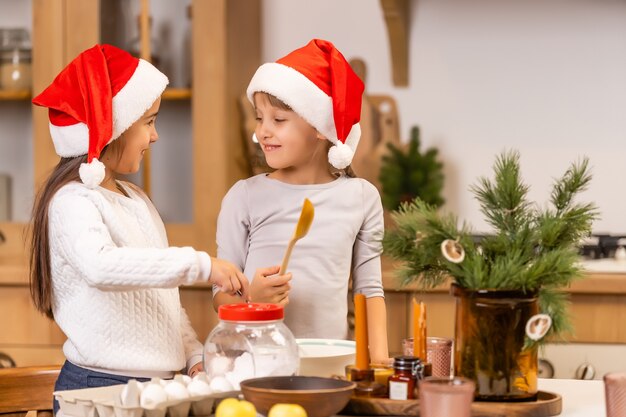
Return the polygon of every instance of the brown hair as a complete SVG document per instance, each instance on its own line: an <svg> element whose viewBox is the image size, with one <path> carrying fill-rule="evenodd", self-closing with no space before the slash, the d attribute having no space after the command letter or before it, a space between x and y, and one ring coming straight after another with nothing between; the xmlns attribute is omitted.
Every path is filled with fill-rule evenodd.
<svg viewBox="0 0 626 417"><path fill-rule="evenodd" d="M271 106L282 110L293 111L293 109L281 100L271 94L265 92L259 91L254 94L261 94L265 96L268 100ZM334 172L340 171L339 172L343 171L345 175L351 178L356 178L357 176L353 169L349 164L344 170L338 169L335 171L335 167L332 167ZM328 141L328 150L332 146L332 142Z"/></svg>
<svg viewBox="0 0 626 417"><path fill-rule="evenodd" d="M268 93L262 92L258 92L254 94L261 94L265 96L268 100L271 106L282 110L293 111L293 109L281 100L273 95Z"/></svg>
<svg viewBox="0 0 626 417"><path fill-rule="evenodd" d="M65 185L74 181L80 182L79 169L81 164L87 161L87 154L78 157L62 158L56 166L35 198L30 226L30 291L33 302L37 310L53 320L52 301L52 277L51 272L49 222L48 211L50 203L55 193ZM101 158L107 151L114 152L119 158L123 145L122 141L118 139L103 149L101 153Z"/></svg>

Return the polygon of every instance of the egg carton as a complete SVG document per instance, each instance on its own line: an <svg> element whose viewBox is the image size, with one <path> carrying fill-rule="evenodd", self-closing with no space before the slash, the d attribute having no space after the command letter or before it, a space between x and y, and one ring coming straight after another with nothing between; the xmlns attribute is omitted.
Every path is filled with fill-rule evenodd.
<svg viewBox="0 0 626 417"><path fill-rule="evenodd" d="M239 397L240 391L223 392L204 395L198 395L183 399L169 400L156 403L144 407L123 405L121 401L121 397L126 384L105 387L60 391L53 392L59 404L63 415L70 417L173 417L200 416L210 416L215 402L228 397Z"/></svg>

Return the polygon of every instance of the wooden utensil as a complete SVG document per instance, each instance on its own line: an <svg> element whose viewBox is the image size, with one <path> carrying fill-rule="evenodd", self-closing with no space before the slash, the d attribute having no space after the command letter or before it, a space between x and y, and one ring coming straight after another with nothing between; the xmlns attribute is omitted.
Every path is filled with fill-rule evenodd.
<svg viewBox="0 0 626 417"><path fill-rule="evenodd" d="M310 201L311 200L305 198L297 225L294 234L289 242L279 273L279 275L285 274L291 254L296 242L308 233L314 217L314 207Z"/></svg>

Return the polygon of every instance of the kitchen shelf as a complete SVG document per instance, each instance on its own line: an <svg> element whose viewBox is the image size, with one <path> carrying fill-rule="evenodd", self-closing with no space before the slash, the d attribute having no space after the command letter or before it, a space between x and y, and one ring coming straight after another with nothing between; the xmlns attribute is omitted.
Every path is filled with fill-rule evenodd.
<svg viewBox="0 0 626 417"><path fill-rule="evenodd" d="M30 100L31 96L31 90L18 90L14 91L2 90L0 88L0 101L21 101Z"/></svg>
<svg viewBox="0 0 626 417"><path fill-rule="evenodd" d="M192 90L187 88L167 88L164 92L162 96L162 100L180 101L185 100L190 100L192 96Z"/></svg>
<svg viewBox="0 0 626 417"><path fill-rule="evenodd" d="M190 0L194 11L189 33L192 41L190 75L194 81L192 88L170 88L162 96L168 107L160 119L165 130L165 121L189 124L191 138L185 137L181 144L192 159L167 158L167 166L155 150L153 164L160 171L191 165L190 201L175 203L191 205L191 218L181 222L168 221L165 225L169 243L173 246L189 246L215 254L215 225L222 197L237 180L247 176L245 154L241 137L240 116L236 103L261 61L260 32L261 0ZM0 247L0 352L8 353L22 366L56 363L62 356L63 334L55 324L35 310L29 293L29 248L23 241L29 224L13 220L0 223L0 231L6 238ZM33 31L32 36L32 92L43 91L60 71L83 50L101 42L100 27L131 1L32 0ZM19 148L19 164L33 180L27 195L32 195L59 160L49 134L48 109L30 106L31 91L8 92L0 90L0 107L6 101L10 112L27 113L26 123L32 123L32 141L26 153ZM181 288L180 297L190 321L200 340L204 340L219 320L213 310L210 284ZM9 132L20 122L5 117L2 128ZM171 184L158 183L157 191L168 190ZM109 11L102 12L102 5L112 5ZM21 209L16 219L27 215ZM174 4L179 2L160 2L156 4ZM131 0L136 7L140 0ZM0 147L3 156L6 148Z"/></svg>

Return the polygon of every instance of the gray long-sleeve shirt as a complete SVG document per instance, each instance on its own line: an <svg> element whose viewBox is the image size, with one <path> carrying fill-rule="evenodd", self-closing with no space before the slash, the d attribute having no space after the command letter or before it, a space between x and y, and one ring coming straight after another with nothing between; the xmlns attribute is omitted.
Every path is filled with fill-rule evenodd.
<svg viewBox="0 0 626 417"><path fill-rule="evenodd" d="M287 270L293 274L288 304L285 310L285 323L297 338L327 338L346 339L348 334L347 315L347 295L350 276L352 272L354 293L364 293L366 297L383 296L380 259L382 249L381 240L384 228L382 207L378 190L366 180L342 175L330 183L309 185L296 185L284 183L261 174L238 182L231 188L223 200L217 228L218 257L228 260L241 268L249 279L253 279L255 271L260 268L281 264L289 240L293 234L305 197L311 201L315 209L315 216L308 234L296 243Z"/></svg>

